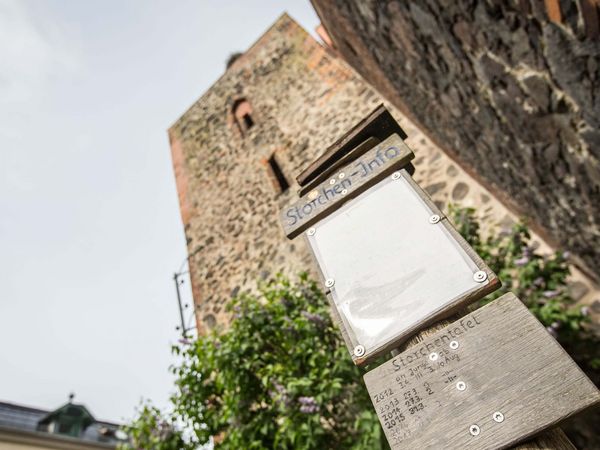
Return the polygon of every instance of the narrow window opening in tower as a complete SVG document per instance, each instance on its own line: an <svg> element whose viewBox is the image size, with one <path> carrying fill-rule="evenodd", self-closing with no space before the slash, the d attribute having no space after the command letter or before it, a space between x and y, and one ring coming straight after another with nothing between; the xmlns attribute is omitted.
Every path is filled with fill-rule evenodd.
<svg viewBox="0 0 600 450"><path fill-rule="evenodd" d="M345 45L351 52L354 56L358 56L358 52L356 50L348 40L344 39L343 42Z"/></svg>
<svg viewBox="0 0 600 450"><path fill-rule="evenodd" d="M232 112L234 120L243 138L246 132L255 125L255 120L253 117L253 110L251 105L247 100L242 98L235 101L232 108Z"/></svg>
<svg viewBox="0 0 600 450"><path fill-rule="evenodd" d="M247 113L243 115L243 119L245 126L246 130L250 128L254 125L254 122L250 114L248 113Z"/></svg>
<svg viewBox="0 0 600 450"><path fill-rule="evenodd" d="M279 164L275 158L274 153L268 160L269 167L274 178L277 183L277 187L279 188L279 192L282 193L288 190L290 186Z"/></svg>

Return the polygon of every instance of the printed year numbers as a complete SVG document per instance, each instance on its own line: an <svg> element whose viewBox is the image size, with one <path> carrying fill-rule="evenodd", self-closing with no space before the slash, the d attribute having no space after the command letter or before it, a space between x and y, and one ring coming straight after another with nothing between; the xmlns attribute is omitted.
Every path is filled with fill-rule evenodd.
<svg viewBox="0 0 600 450"><path fill-rule="evenodd" d="M374 395L373 400L374 398L375 403L377 403L384 400L384 399L393 395L393 392L391 388L388 388L381 392Z"/></svg>

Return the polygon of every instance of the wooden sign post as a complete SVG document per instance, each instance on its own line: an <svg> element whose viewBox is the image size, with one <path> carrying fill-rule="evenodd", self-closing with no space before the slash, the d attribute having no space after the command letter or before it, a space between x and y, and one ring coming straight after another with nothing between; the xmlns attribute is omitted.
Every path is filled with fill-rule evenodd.
<svg viewBox="0 0 600 450"><path fill-rule="evenodd" d="M458 448L463 449L504 448L532 435L598 402L600 395L593 384L517 297L509 293L443 328L410 349L403 352L365 375L365 382L392 448Z"/></svg>
<svg viewBox="0 0 600 450"><path fill-rule="evenodd" d="M413 152L403 142L404 133L384 107L380 107L337 142L297 178L301 185L300 198L281 212L281 219L286 235L291 238L304 234L349 352L356 365L362 365L396 349L412 336L457 313L499 287L499 279L464 240L421 188L411 179ZM541 325L511 293L453 323L366 374L365 382L391 448L504 448L531 436L600 401L599 392Z"/></svg>

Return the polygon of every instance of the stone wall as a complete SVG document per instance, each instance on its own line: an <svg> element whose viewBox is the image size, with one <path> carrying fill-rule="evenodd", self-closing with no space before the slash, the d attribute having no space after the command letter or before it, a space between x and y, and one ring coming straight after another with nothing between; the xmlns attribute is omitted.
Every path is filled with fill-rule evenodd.
<svg viewBox="0 0 600 450"><path fill-rule="evenodd" d="M444 1L311 0L338 52L388 99L416 122L436 143L502 198L513 210L532 218L535 226L555 244L570 250L580 258L579 263L597 277L600 272L600 43L598 39L598 12L595 3L589 0Z"/></svg>

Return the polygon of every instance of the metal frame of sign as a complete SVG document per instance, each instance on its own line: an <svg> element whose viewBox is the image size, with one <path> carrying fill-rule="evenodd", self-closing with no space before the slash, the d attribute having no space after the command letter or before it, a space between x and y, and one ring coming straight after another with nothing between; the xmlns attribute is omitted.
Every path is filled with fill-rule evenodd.
<svg viewBox="0 0 600 450"><path fill-rule="evenodd" d="M343 319L330 290L327 291L327 296L342 333L345 342L355 364L362 365L369 363L381 355L396 349L405 340L420 329L455 313L497 289L500 285L499 279L456 230L446 217L412 178L406 169L402 168L387 175L397 179L401 177L406 181L431 212L432 217L436 217L436 221L445 228L450 236L480 271L485 273L487 279L479 287L440 305L433 313L397 334L392 338L379 344L371 350L365 349L357 340L351 328ZM320 267L317 257L308 237L315 231L313 227L304 232L304 236L316 267ZM319 269L319 275L324 286L329 289L328 281ZM370 180L369 189L374 187L381 181L379 177L376 181ZM335 208L339 208L350 199L339 201ZM320 216L319 221L330 214L335 209L331 209L328 213ZM318 222L313 220L309 222L318 229ZM360 192L368 192L366 189Z"/></svg>

